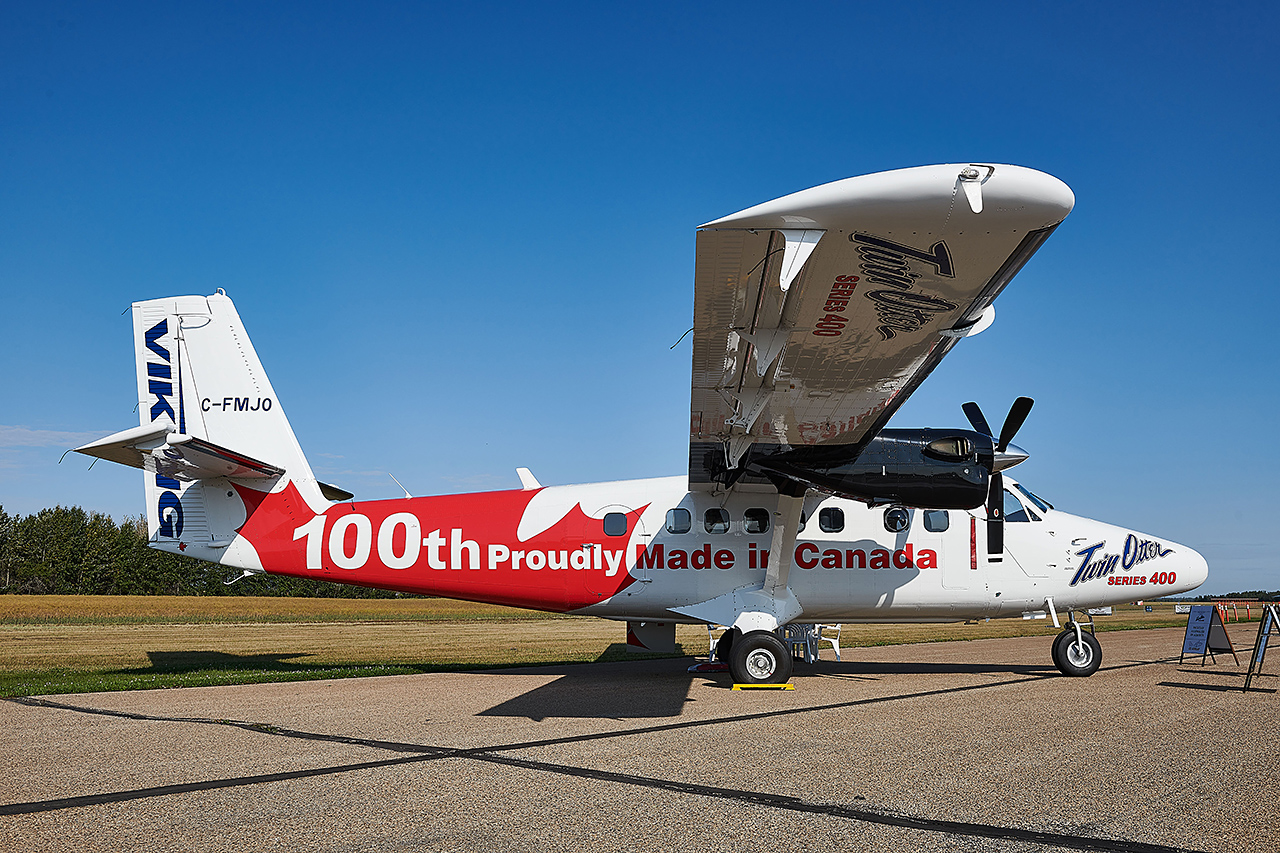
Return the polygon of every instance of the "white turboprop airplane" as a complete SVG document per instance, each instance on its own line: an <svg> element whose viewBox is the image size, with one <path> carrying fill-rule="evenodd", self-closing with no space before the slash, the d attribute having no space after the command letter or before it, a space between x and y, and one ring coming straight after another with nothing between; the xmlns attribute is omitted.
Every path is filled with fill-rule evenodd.
<svg viewBox="0 0 1280 853"><path fill-rule="evenodd" d="M141 425L76 449L144 470L150 545L234 568L627 621L630 645L673 650L676 622L729 626L717 647L738 683L782 683L791 676L793 655L780 637L786 627L818 623L933 622L1068 615L1068 624L1052 645L1053 661L1065 675L1089 676L1102 662L1099 643L1073 616L1087 608L1193 590L1207 578L1207 563L1195 550L1161 539L1062 512L1001 472L1028 456L1011 442L1032 405L1027 397L1016 400L998 436L972 402L963 407L973 429L885 429L891 415L958 341L991 325L994 299L1074 206L1071 189L1047 174L1009 165L957 164L907 169L846 179L776 199L703 225L697 235L689 471L687 476L545 488L521 468L522 490L358 502L314 476L231 301L224 293L149 300L132 305Z"/></svg>

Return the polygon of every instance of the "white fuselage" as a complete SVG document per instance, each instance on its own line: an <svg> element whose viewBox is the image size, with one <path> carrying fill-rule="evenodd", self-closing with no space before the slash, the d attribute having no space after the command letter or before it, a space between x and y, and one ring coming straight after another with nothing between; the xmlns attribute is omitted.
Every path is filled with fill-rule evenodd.
<svg viewBox="0 0 1280 853"><path fill-rule="evenodd" d="M806 502L806 525L797 538L787 584L804 610L796 621L831 622L888 621L941 621L1023 616L1053 608L1061 612L1179 593L1195 588L1207 578L1207 564L1195 550L1161 539L1034 504L1021 495L1022 509L1008 503L1003 555L988 555L985 510L909 510L910 526L898 534L885 529L885 509L834 497ZM627 564L637 581L612 598L577 612L615 618L642 619L689 619L677 610L741 589L758 588L764 581L772 531L760 529L759 518L771 518L778 498L770 492L735 491L727 495L684 490L683 477L627 483L644 487L646 509L629 545ZM682 532L684 517L674 518L661 507L688 512L689 530Z"/></svg>

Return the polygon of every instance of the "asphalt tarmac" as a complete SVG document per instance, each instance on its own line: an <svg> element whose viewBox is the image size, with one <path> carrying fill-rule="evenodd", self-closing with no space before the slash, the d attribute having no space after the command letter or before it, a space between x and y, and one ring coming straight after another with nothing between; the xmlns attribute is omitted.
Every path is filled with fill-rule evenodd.
<svg viewBox="0 0 1280 853"><path fill-rule="evenodd" d="M795 691L732 692L728 675L689 675L680 659L282 684L79 695L0 701L0 738L5 771L0 794L0 850L645 851L993 850L1244 851L1273 850L1280 821L1280 679L1268 674L1242 693L1247 654L1178 664L1181 629L1102 633L1104 668L1088 679L1061 678L1049 661L1050 636L846 650L845 661L796 666ZM1242 625L1231 638L1248 649L1254 634Z"/></svg>

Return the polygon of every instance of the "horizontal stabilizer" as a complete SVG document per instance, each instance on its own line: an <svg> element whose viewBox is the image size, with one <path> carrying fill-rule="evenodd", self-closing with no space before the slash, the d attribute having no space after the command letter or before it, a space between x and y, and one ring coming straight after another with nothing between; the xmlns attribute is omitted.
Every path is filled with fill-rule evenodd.
<svg viewBox="0 0 1280 853"><path fill-rule="evenodd" d="M284 473L284 469L249 457L200 438L176 432L171 426L156 427L148 425L122 431L77 448L76 452L161 474L183 481L191 481L223 477L238 479L258 479L278 477Z"/></svg>
<svg viewBox="0 0 1280 853"><path fill-rule="evenodd" d="M131 467L144 468L143 456L151 450L164 445L166 437L176 431L170 426L145 425L124 430L75 448L75 452L114 462Z"/></svg>

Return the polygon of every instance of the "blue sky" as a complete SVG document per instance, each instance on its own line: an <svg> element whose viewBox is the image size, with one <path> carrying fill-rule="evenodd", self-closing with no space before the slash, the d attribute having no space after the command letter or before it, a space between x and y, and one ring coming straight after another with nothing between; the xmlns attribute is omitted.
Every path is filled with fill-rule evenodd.
<svg viewBox="0 0 1280 853"><path fill-rule="evenodd" d="M1034 455L1015 473L1061 508L1181 541L1203 551L1213 572L1205 591L1279 586L1270 495L1277 478L1276 278L1277 9L1269 4L642 4L34 4L0 3L0 502L10 514L73 504L123 517L143 510L137 473L60 454L69 446L136 424L128 305L134 300L225 288L235 301L316 473L367 498L399 495L389 471L416 495L512 487L521 464L550 484L675 474L686 469L690 342L669 349L690 325L695 225L798 189L857 174L937 162L1008 162L1038 168L1067 181L1078 197L1075 211L997 302L997 324L959 346L894 419L894 426L965 425L959 404L975 398L996 422L1019 393L1038 401L1017 441Z"/></svg>

